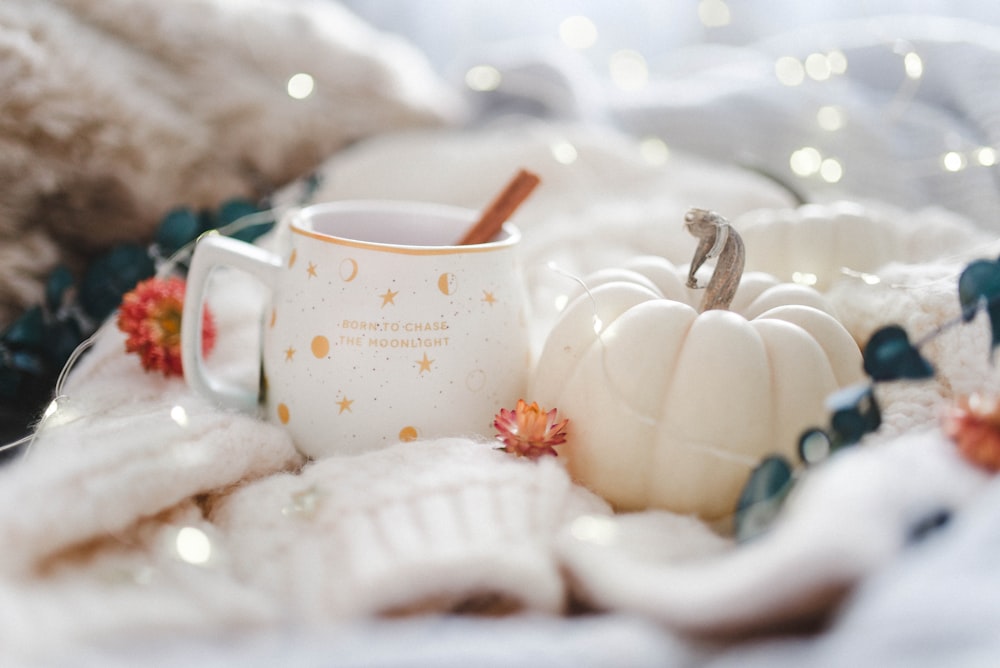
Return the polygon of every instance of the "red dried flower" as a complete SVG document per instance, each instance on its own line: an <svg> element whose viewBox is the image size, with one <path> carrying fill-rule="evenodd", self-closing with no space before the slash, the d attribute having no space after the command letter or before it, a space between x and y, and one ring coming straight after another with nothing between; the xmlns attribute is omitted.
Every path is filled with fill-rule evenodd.
<svg viewBox="0 0 1000 668"><path fill-rule="evenodd" d="M523 399L519 399L514 410L501 409L495 417L494 426L498 431L497 439L504 443L504 450L509 453L534 459L544 455L558 456L554 446L565 443L568 418L558 422L556 408L546 412L533 401L529 406Z"/></svg>
<svg viewBox="0 0 1000 668"><path fill-rule="evenodd" d="M119 310L117 325L128 336L126 340L126 352L139 354L144 369L148 371L159 370L166 376L183 374L180 350L180 328L186 282L180 278L172 277L167 279L151 278L141 282L130 292L125 295ZM211 314L206 307L203 318L202 345L205 355L214 347L216 331Z"/></svg>
<svg viewBox="0 0 1000 668"><path fill-rule="evenodd" d="M973 394L959 400L944 417L943 426L945 433L955 441L960 452L967 460L991 472L1000 472L1000 400L996 397Z"/></svg>

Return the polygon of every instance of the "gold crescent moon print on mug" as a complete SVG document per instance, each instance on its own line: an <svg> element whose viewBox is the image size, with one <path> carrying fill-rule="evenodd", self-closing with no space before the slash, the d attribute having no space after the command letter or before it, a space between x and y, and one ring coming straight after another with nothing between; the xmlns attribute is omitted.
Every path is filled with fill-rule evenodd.
<svg viewBox="0 0 1000 668"><path fill-rule="evenodd" d="M352 258L346 258L341 262L340 269L340 277L346 282L352 282L357 276L359 269L357 261Z"/></svg>
<svg viewBox="0 0 1000 668"><path fill-rule="evenodd" d="M490 242L454 245L477 216L474 211L420 203L357 201L320 204L291 212L287 220L289 246L281 256L222 236L207 237L198 244L189 272L182 340L186 377L194 389L227 404L262 410L267 418L289 430L297 447L310 457L356 453L391 443L445 435L491 434L496 407L512 404L523 394L527 380L529 345L523 290L515 254L521 234L508 223ZM263 393L226 386L204 367L198 347L198 315L210 272L217 265L228 265L256 275L272 292L262 331Z"/></svg>

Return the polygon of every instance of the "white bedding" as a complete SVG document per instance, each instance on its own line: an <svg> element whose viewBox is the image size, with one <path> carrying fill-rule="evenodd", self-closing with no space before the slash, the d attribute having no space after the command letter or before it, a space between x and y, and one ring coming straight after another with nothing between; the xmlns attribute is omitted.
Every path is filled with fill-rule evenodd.
<svg viewBox="0 0 1000 668"><path fill-rule="evenodd" d="M808 474L772 534L737 548L693 520L658 511L616 516L600 499L572 484L556 461L521 462L495 452L480 439L453 438L305 466L282 430L250 416L220 410L191 393L182 382L144 373L112 323L70 375L58 410L42 427L28 455L0 471L0 662L4 665L333 665L338 666L563 665L986 665L1000 651L997 561L1000 489L993 478L965 463L938 430L939 411L955 396L977 390L1000 392L1000 377L987 360L989 329L981 317L938 338L925 352L939 371L936 381L880 385L884 426L862 445ZM977 168L953 175L925 168L949 130L966 139L996 140L992 65L998 62L993 30L962 23L899 24L899 32L941 64L903 119L878 114L895 85L883 65L893 52L862 40L847 43L854 67L836 90L854 120L838 138L847 165L862 165L837 187L808 190L820 209L796 210L795 194L770 178L738 166L749 148L767 160L750 165L772 174L784 171L805 109L826 99L820 95L788 95L758 66L777 53L804 53L811 42L789 37L743 51L700 52L691 71L642 99L615 97L556 62L511 63L501 88L485 97L479 122L461 130L388 135L364 141L330 159L313 199L371 198L416 199L480 208L520 166L541 174L544 183L517 214L536 351L577 277L646 253L686 263L695 242L680 227L688 206L717 209L747 233L750 265L789 279L795 267L759 251L777 232L751 229L761 221L848 212L858 244L887 250L862 266L849 246L828 252L815 278L859 342L884 323L899 323L916 339L959 314L955 281L965 262L998 256L995 171ZM212 300L221 338L210 364L239 382L254 385L261 288L235 273L217 279ZM638 142L614 128L663 136L674 150L664 164L644 158ZM952 518L944 528L914 543L913 528L943 510ZM764 632L826 615L826 626L795 636ZM490 111L547 110L550 119L494 118ZM295 183L278 198L279 208L295 205L304 187ZM510 611L521 611L495 620L453 613ZM567 615L569 597L598 614ZM742 634L704 639L702 633L736 629ZM192 535L201 554L177 550ZM546 89L517 87L542 75ZM847 24L828 34L852 34Z"/></svg>
<svg viewBox="0 0 1000 668"><path fill-rule="evenodd" d="M191 393L181 381L145 374L109 325L71 376L60 409L43 428L27 457L0 472L0 535L11 548L0 555L0 654L8 660L94 665L135 657L139 647L156 647L161 665L257 662L280 655L283 665L415 665L459 664L607 665L629 646L637 665L694 662L841 660L843 652L914 650L914 638L934 638L934 651L976 653L993 646L984 620L998 620L1000 606L980 593L995 584L983 527L999 520L990 478L962 461L935 429L939 407L956 391L997 388L997 374L985 361L989 330L980 320L946 336L930 353L945 382L898 384L883 391L885 427L870 443L818 469L805 483L775 532L755 544L735 548L695 521L656 511L615 517L601 500L571 484L556 462L516 461L475 440L448 439L305 466L282 431L251 416L220 411ZM574 286L573 277L648 252L684 262L694 245L680 225L689 204L717 209L737 224L751 211L786 210L793 204L785 190L757 174L677 154L663 167L644 163L633 140L605 130L531 122L497 128L390 136L359 145L328 163L316 199L382 197L482 206L518 166L538 172L544 182L515 218L524 231L523 264L532 301L537 345L557 312L557 297ZM842 273L825 277L844 322L860 338L888 320L920 330L957 314L952 281L966 258L995 255L1000 245L956 215L869 204L858 211L872 219L870 230L900 241L896 263L869 270L887 280L876 287ZM220 276L212 300L222 337L212 363L241 382L253 383L261 289L237 274ZM862 584L826 634L783 641L728 641L704 645L687 634L739 629L749 633L822 615L838 599L814 596ZM177 557L178 533L192 527L208 538L214 557L200 565ZM942 508L955 515L951 527L912 549L906 539L916 522ZM911 239L913 224L954 230L949 247L927 249ZM496 621L437 615L457 610L508 610L513 605L523 612ZM560 617L570 594L609 616ZM587 540L579 521L609 529L617 537L606 545ZM569 143L579 156L568 165L555 160L551 147ZM371 616L392 611L405 618L376 623ZM187 426L178 424L175 406L183 407ZM912 627L885 621L902 614Z"/></svg>

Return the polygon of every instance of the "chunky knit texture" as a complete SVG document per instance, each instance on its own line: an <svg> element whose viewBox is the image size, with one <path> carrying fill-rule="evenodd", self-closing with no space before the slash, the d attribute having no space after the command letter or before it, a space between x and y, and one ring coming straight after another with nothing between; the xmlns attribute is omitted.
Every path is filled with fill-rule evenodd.
<svg viewBox="0 0 1000 668"><path fill-rule="evenodd" d="M431 71L424 58L402 40L375 31L333 2L189 0L168 3L119 0L8 0L0 8L0 204L0 328L27 305L41 301L43 278L60 259L79 267L87 256L122 240L148 241L159 219L174 206L214 207L230 197L258 197L310 171L335 150L366 136L402 128L438 124L459 116L460 102ZM298 72L311 75L314 83L312 95L297 100L285 92L289 79Z"/></svg>

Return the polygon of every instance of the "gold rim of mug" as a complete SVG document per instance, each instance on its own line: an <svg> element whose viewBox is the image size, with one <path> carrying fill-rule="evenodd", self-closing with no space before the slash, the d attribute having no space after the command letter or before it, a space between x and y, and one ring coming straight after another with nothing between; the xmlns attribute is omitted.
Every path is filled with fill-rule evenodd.
<svg viewBox="0 0 1000 668"><path fill-rule="evenodd" d="M468 209L429 203L396 201L386 202L358 200L347 202L334 202L315 205L296 211L289 223L290 230L294 233L324 242L347 247L360 248L410 255L438 255L488 252L502 250L518 244L521 236L519 229L511 223L504 223L502 227L504 238L480 244L419 246L410 244L396 244L352 239L318 232L303 226L303 217L311 212L341 212L362 211L368 213L379 210L395 213L413 213L426 217L466 218L470 227L475 221L476 212Z"/></svg>

